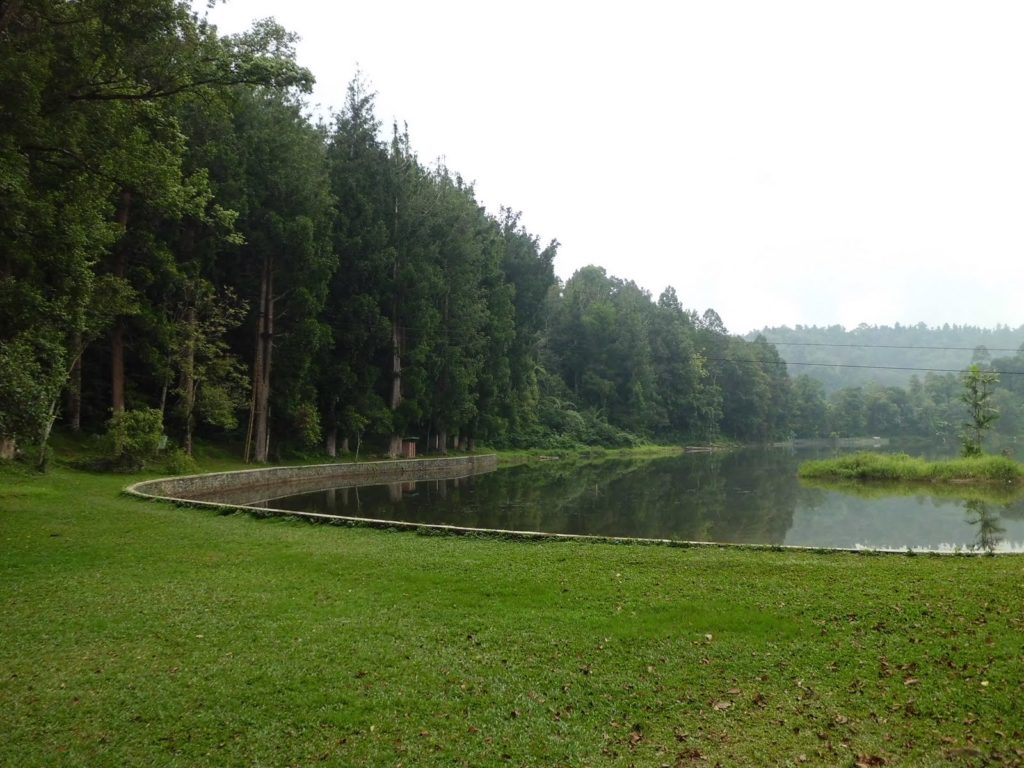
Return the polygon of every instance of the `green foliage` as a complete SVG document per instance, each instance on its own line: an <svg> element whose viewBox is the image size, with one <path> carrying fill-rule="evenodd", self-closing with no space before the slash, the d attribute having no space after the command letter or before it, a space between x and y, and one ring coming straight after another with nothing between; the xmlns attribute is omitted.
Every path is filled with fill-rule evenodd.
<svg viewBox="0 0 1024 768"><path fill-rule="evenodd" d="M319 445L323 438L322 430L319 418L319 411L312 402L301 402L293 407L290 417L290 421L294 426L295 431L293 440L301 446L309 448Z"/></svg>
<svg viewBox="0 0 1024 768"><path fill-rule="evenodd" d="M193 474L199 472L199 465L193 457L181 449L175 449L169 453L164 464L167 472L173 475L180 475Z"/></svg>
<svg viewBox="0 0 1024 768"><path fill-rule="evenodd" d="M313 76L295 63L294 36L267 20L245 34L223 38L179 0L35 1L6 7L0 46L0 90L11 107L0 113L0 199L7 223L0 230L0 342L28 338L41 381L67 385L71 423L97 428L122 399L134 407L161 404L169 429L189 452L195 434L236 430L247 403L246 450L261 462L278 442L298 446L418 434L444 451L453 437L502 445L628 445L644 439L769 441L790 436L907 428L909 412L948 434L959 420L942 403L930 408L886 390L860 392L828 406L807 382L792 386L780 356L768 340L731 337L717 312L685 310L672 287L656 300L633 282L588 265L560 286L552 270L558 242L542 243L509 207L489 215L457 170L420 163L406 130L396 123L385 140L369 83L357 75L330 126L312 124L298 93L309 89ZM55 416L56 394L50 384L44 426ZM22 385L25 415L39 411Z"/></svg>
<svg viewBox="0 0 1024 768"><path fill-rule="evenodd" d="M54 376L54 370L61 370L59 349L44 346L41 350L22 336L11 341L0 340L0 439L19 441L34 441L40 438L52 417L54 401L59 392L61 381Z"/></svg>
<svg viewBox="0 0 1024 768"><path fill-rule="evenodd" d="M982 456L940 461L929 461L904 454L882 454L862 452L833 459L806 462L800 466L799 475L803 478L870 481L931 482L969 482L1016 483L1024 479L1024 465L1003 456Z"/></svg>
<svg viewBox="0 0 1024 768"><path fill-rule="evenodd" d="M898 497L913 497L920 498L926 496L930 499L948 499L956 502L975 501L1006 506L1024 501L1024 483L980 482L941 482L927 481L927 487L922 487L922 480L887 480L883 482L875 482L852 478L838 478L834 476L809 477L801 475L801 484L806 487L840 492L866 499L878 499Z"/></svg>
<svg viewBox="0 0 1024 768"><path fill-rule="evenodd" d="M964 431L961 436L962 454L966 457L982 455L982 443L984 435L990 428L999 415L991 405L993 388L998 381L998 375L991 373L983 372L979 365L973 363L963 377L964 391L961 395L961 401L967 406L968 420L964 425Z"/></svg>
<svg viewBox="0 0 1024 768"><path fill-rule="evenodd" d="M57 351L38 359L42 379L62 385L90 345L116 321L140 341L135 352L149 364L168 350L153 351L169 313L147 291L157 284L164 288L177 275L167 233L188 217L228 228L235 215L212 200L208 167L189 163L190 144L197 138L183 118L186 104L214 104L214 94L236 87L309 88L312 75L294 62L294 38L271 21L261 22L249 33L224 40L194 14L190 3L173 0L82 1L36 0L6 3L0 11L0 86L5 106L0 112L0 207L4 212L4 226L0 228L0 342L28 332ZM133 389L149 383L132 381Z"/></svg>
<svg viewBox="0 0 1024 768"><path fill-rule="evenodd" d="M790 426L797 438L813 438L824 437L828 431L827 408L824 386L818 381L802 374L793 379L791 389L792 394Z"/></svg>
<svg viewBox="0 0 1024 768"><path fill-rule="evenodd" d="M1020 481L1024 475L1024 466L1008 457L999 455L986 455L973 458L964 458L938 464L932 471L932 479L954 482L965 480L976 480L997 483L1015 483Z"/></svg>
<svg viewBox="0 0 1024 768"><path fill-rule="evenodd" d="M633 283L610 276L597 266L580 269L566 284L564 291L551 299L546 365L558 375L579 410L595 410L611 425L635 434L675 439L710 439L721 432L744 439L765 440L785 434L788 387L786 372L767 343L749 344L726 334L717 315L707 314L707 324L682 309L672 288L666 290L656 303Z"/></svg>
<svg viewBox="0 0 1024 768"><path fill-rule="evenodd" d="M122 471L137 471L143 469L148 461L153 460L159 453L164 442L162 413L157 409L147 408L118 412L108 421L106 439L109 449L109 455L113 466Z"/></svg>

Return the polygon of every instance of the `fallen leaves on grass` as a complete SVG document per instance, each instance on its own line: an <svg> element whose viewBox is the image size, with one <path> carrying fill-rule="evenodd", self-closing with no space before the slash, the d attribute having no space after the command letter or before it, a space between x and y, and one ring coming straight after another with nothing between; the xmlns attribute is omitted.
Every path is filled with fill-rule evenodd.
<svg viewBox="0 0 1024 768"><path fill-rule="evenodd" d="M707 759L698 749L694 748L678 753L677 758L677 766L683 765L688 762L703 761Z"/></svg>
<svg viewBox="0 0 1024 768"><path fill-rule="evenodd" d="M887 764L886 759L880 756L861 754L858 757L855 763L856 768L872 768L878 766L883 766Z"/></svg>

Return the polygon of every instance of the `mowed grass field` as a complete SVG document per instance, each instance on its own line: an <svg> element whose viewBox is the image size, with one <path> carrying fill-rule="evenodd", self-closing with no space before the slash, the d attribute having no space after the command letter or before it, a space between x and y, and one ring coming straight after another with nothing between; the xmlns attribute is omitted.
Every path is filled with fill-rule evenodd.
<svg viewBox="0 0 1024 768"><path fill-rule="evenodd" d="M1024 765L1024 558L870 555L442 537L229 515L132 499L118 493L133 478L56 469L45 477L0 468L0 764L13 766L144 765L355 766Z"/></svg>

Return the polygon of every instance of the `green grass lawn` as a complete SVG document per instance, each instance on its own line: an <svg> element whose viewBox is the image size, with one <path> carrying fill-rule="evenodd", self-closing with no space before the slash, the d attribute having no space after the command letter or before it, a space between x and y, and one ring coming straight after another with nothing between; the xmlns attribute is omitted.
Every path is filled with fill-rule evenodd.
<svg viewBox="0 0 1024 768"><path fill-rule="evenodd" d="M226 515L122 497L118 489L137 478L57 469L43 478L6 468L0 479L0 764L16 766L106 765L565 766L836 765L1024 765L1024 559L1013 557L890 556L558 542L526 543L464 537L442 537Z"/></svg>

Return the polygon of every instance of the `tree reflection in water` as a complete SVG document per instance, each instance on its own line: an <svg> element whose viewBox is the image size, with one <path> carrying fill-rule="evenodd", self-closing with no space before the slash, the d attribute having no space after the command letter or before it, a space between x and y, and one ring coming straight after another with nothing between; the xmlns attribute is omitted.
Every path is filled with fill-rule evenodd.
<svg viewBox="0 0 1024 768"><path fill-rule="evenodd" d="M873 549L963 549L981 551L1020 548L1024 537L1024 498L1020 489L1008 487L920 484L902 486L889 483L835 485L798 482L795 471L804 455L782 449L682 455L648 460L613 458L596 461L565 460L534 463L455 480L425 480L313 492L260 501L260 506L420 524L441 524L459 527L685 541Z"/></svg>
<svg viewBox="0 0 1024 768"><path fill-rule="evenodd" d="M966 501L965 505L968 515L967 519L970 524L977 526L976 542L972 549L990 552L994 551L1002 540L1002 536L1005 532L1005 528L1000 525L1000 514L988 503L981 500L976 499Z"/></svg>

